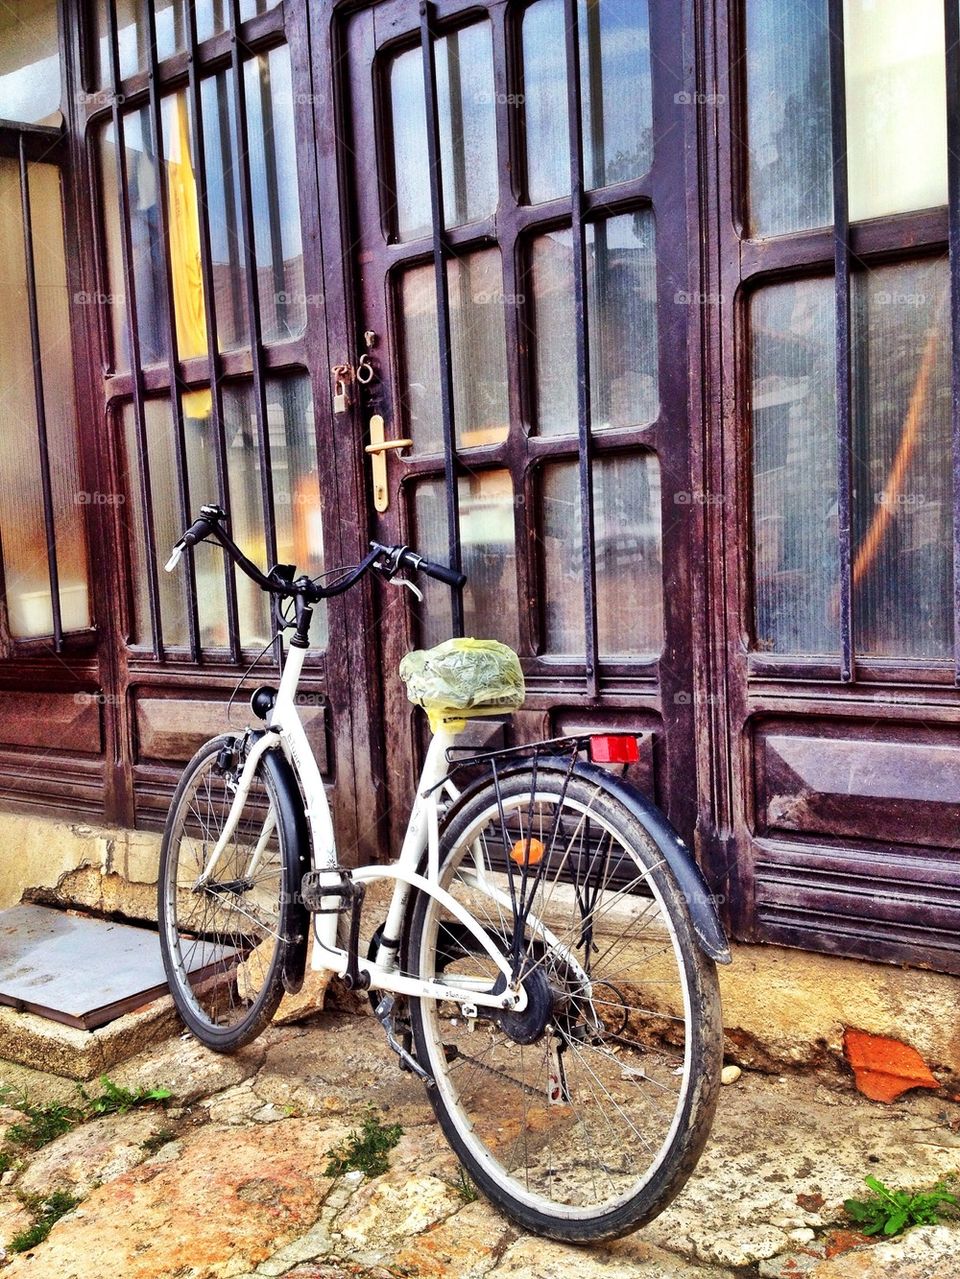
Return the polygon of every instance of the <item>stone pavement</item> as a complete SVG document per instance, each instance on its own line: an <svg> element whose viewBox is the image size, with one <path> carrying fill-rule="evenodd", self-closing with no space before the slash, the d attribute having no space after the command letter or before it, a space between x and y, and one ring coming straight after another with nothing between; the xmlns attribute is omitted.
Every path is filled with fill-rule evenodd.
<svg viewBox="0 0 960 1279"><path fill-rule="evenodd" d="M938 1226L917 1227L893 1242L869 1243L848 1231L841 1200L862 1193L868 1172L899 1188L925 1188L960 1170L960 1107L937 1096L915 1093L893 1106L880 1105L811 1076L778 1077L749 1072L723 1091L714 1135L688 1187L662 1217L630 1238L590 1250L554 1245L520 1233L465 1190L417 1081L399 1071L373 1019L331 1010L300 1026L275 1027L232 1059L211 1054L192 1041L174 1038L115 1068L110 1078L126 1087L167 1087L173 1094L167 1108L145 1107L88 1121L29 1155L0 1177L0 1236L5 1242L31 1221L27 1205L61 1187L81 1200L32 1252L10 1257L3 1275L66 1279L251 1279L252 1275L306 1279L493 1278L503 1279L770 1279L955 1279L960 1272L960 1214ZM383 1121L404 1129L386 1174L370 1179L355 1171L336 1179L324 1176L327 1158L372 1106ZM32 1100L77 1098L71 1082L0 1063L0 1080L28 1090ZM2 1108L0 1125L20 1117Z"/></svg>

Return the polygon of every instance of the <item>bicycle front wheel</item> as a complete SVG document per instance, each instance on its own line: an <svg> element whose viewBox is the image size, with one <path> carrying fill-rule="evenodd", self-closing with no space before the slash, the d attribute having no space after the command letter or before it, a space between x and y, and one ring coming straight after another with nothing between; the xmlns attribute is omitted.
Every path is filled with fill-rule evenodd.
<svg viewBox="0 0 960 1279"><path fill-rule="evenodd" d="M223 1052L235 1050L258 1035L273 1016L284 992L284 967L290 947L306 943L298 892L300 859L296 829L266 756L260 761L240 817L211 874L201 880L230 815L242 762L236 737L226 735L206 742L185 770L173 798L161 845L158 903L161 947L166 974L176 1007L190 1031L208 1047Z"/></svg>
<svg viewBox="0 0 960 1279"><path fill-rule="evenodd" d="M523 1012L466 1016L458 1004L428 999L411 1000L411 1020L417 1057L434 1078L431 1100L446 1136L480 1190L526 1230L572 1243L622 1236L658 1214L685 1183L706 1141L716 1103L722 1057L722 1029L715 967L696 942L683 898L655 840L632 813L593 780L546 769L506 777L466 797L441 835L440 882L501 944L528 995ZM505 989L504 976L471 936L436 899L420 893L413 906L406 961L411 972L468 989Z"/></svg>

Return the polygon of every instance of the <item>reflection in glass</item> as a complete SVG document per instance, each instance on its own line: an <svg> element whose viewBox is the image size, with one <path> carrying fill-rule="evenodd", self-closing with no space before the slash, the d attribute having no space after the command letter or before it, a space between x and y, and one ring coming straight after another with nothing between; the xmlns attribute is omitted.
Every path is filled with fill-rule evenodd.
<svg viewBox="0 0 960 1279"><path fill-rule="evenodd" d="M177 351L181 359L206 355L208 347L201 259L198 198L191 144L191 123L186 94L180 93L162 99L161 112L167 191L167 225L169 240L169 255Z"/></svg>
<svg viewBox="0 0 960 1279"><path fill-rule="evenodd" d="M656 419L659 409L654 215L646 210L587 225L587 239L592 425L595 430L648 424ZM573 290L572 234L566 229L540 236L531 244L531 271L537 432L548 435L577 433L577 385Z"/></svg>
<svg viewBox="0 0 960 1279"><path fill-rule="evenodd" d="M494 80L490 23L484 20L436 40L435 52L445 226L450 227L475 221L496 211L498 192ZM417 47L401 54L392 61L389 72L393 142L397 234L404 241L431 233L429 162L421 49Z"/></svg>
<svg viewBox="0 0 960 1279"><path fill-rule="evenodd" d="M294 98L288 47L281 46L245 62L250 168L255 226L255 241L263 341L278 342L300 335L305 329L308 299L305 294L296 155L296 134L293 112Z"/></svg>
<svg viewBox="0 0 960 1279"><path fill-rule="evenodd" d="M946 80L944 41L944 7L940 0L913 0L908 4L877 4L875 0L845 0L844 25L848 171L850 215L854 220L947 204Z"/></svg>
<svg viewBox="0 0 960 1279"><path fill-rule="evenodd" d="M246 303L246 279L241 216L241 170L237 159L236 126L233 72L229 69L201 81L201 100L213 281L218 341L221 350L229 351L245 346L249 342Z"/></svg>
<svg viewBox="0 0 960 1279"><path fill-rule="evenodd" d="M831 279L799 281L763 288L752 297L750 316L752 335L752 383L753 557L756 647L781 653L830 654L839 651L837 554L834 293Z"/></svg>
<svg viewBox="0 0 960 1279"><path fill-rule="evenodd" d="M4 446L0 451L0 536L10 633L19 639L53 634L53 615L48 567L26 278L25 255L18 163L0 158L0 291L4 299L4 328L0 351L0 384L4 389ZM38 317L61 617L64 632L90 626L84 516L87 495L82 489L79 470L60 176L55 166L36 163L29 168L29 190L34 243Z"/></svg>
<svg viewBox="0 0 960 1279"><path fill-rule="evenodd" d="M61 119L61 74L56 0L6 0L0 8L0 120L37 124L59 124Z"/></svg>
<svg viewBox="0 0 960 1279"><path fill-rule="evenodd" d="M650 53L648 7L644 0L579 0L579 16L583 143L586 186L596 188L640 177L651 167L653 152ZM535 204L567 193L570 187L565 38L564 0L538 0L524 13L522 31L528 199Z"/></svg>
<svg viewBox="0 0 960 1279"><path fill-rule="evenodd" d="M754 236L773 236L832 223L832 194L828 0L797 4L790 0L747 0L745 15L748 180L750 209L749 230Z"/></svg>
<svg viewBox="0 0 960 1279"><path fill-rule="evenodd" d="M147 365L160 363L168 359L164 332L163 263L158 204L159 192L154 149L148 107L125 113L123 126L133 258L137 321L142 363ZM105 126L101 139L101 151L109 289L107 301L110 309L115 369L126 371L130 366L121 239L117 209L116 139L112 122Z"/></svg>
<svg viewBox="0 0 960 1279"><path fill-rule="evenodd" d="M854 330L857 371L854 380L854 541L853 564L855 638L858 652L894 657L943 658L952 652L953 624L950 342L947 262L943 260L876 268L854 277Z"/></svg>
<svg viewBox="0 0 960 1279"><path fill-rule="evenodd" d="M660 471L656 457L649 453L597 458L593 466L595 514L596 596L599 654L606 658L653 658L661 651L663 638ZM578 465L574 460L545 467L542 484L542 524L545 601L545 643L548 654L583 658L585 651L582 544Z"/></svg>
<svg viewBox="0 0 960 1279"><path fill-rule="evenodd" d="M468 579L464 594L464 635L497 639L515 648L518 644L517 595L513 489L508 471L475 472L458 480L462 568ZM450 560L444 483L439 479L418 483L414 496L415 545L425 556L447 564ZM425 578L420 584L426 596L420 611L420 644L426 648L452 636L450 588Z"/></svg>
<svg viewBox="0 0 960 1279"><path fill-rule="evenodd" d="M458 448L498 443L508 435L506 349L500 251L491 248L449 260L447 265L454 388L454 407ZM407 428L417 452L443 452L436 297L433 264L412 268L403 274L400 286L403 344L403 383Z"/></svg>

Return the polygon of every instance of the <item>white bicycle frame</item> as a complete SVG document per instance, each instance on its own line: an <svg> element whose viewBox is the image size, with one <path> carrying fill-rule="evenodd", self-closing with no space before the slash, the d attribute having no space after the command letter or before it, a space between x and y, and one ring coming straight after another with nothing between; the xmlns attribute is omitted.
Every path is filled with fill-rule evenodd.
<svg viewBox="0 0 960 1279"><path fill-rule="evenodd" d="M495 995L490 992L490 979L446 974L443 980L414 979L397 971L397 949L382 946L375 962L358 956L357 966L372 988L398 994L456 1001L467 1010L484 1007L521 1012L527 1005L527 991L513 979L509 961L483 927L463 905L443 889L439 882L439 804L443 789L453 799L459 794L449 779L446 752L457 738L458 726L443 726L432 736L398 860L391 865L369 865L349 870L350 879L359 884L392 879L395 884L382 936L399 940L410 894L414 888L432 896L473 935L505 977L506 989ZM210 879L237 826L261 757L269 750L281 749L298 777L310 830L314 869L329 876L331 912L315 915L311 967L345 975L349 962L348 952L337 944L336 892L342 882L332 818L324 784L296 707L296 695L307 649L290 646L275 701L266 723L266 732L249 748L226 824L198 880L198 886ZM510 899L488 880L478 849L469 883L503 905L510 906ZM245 877L253 876L275 826L272 807L250 859ZM548 944L561 947L543 923L530 916L527 924L537 929ZM417 872L427 851L426 876Z"/></svg>

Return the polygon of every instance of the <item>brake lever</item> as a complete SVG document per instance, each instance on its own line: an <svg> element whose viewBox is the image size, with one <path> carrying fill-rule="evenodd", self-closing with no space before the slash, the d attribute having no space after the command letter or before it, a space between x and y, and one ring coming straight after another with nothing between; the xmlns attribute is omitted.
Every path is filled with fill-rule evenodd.
<svg viewBox="0 0 960 1279"><path fill-rule="evenodd" d="M415 596L418 600L422 602L424 598L423 592L416 584L402 574L396 573L387 579L390 584L396 586L407 587Z"/></svg>
<svg viewBox="0 0 960 1279"><path fill-rule="evenodd" d="M172 554L164 566L166 572L171 573L175 570L182 556L185 549L185 543L179 540L173 548Z"/></svg>

